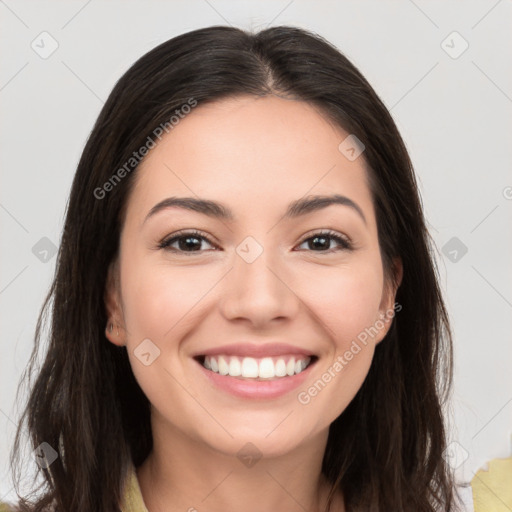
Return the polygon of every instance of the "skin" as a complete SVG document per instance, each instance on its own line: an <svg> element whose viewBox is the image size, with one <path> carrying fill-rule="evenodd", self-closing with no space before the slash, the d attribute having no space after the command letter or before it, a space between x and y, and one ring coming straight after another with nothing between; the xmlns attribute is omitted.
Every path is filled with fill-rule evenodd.
<svg viewBox="0 0 512 512"><path fill-rule="evenodd" d="M296 395L317 381L365 328L372 326L393 307L396 289L386 284L378 242L376 220L363 156L350 162L337 148L348 134L332 124L307 103L275 97L240 96L198 106L152 149L139 167L121 234L119 259L111 266L106 292L108 316L117 328L105 332L112 343L126 346L135 377L152 405L153 451L136 471L144 500L150 512L174 511L277 510L297 512L322 510L329 489L320 469L330 423L342 413L364 382L376 347L392 324L388 321L308 404L299 403ZM202 350L247 339L260 344L274 339L312 350L319 358L304 386L278 398L259 400L237 398L211 385L191 356ZM200 213L172 207L143 220L154 205L170 196L195 196L222 202L234 211L234 221L214 219ZM335 193L351 198L362 210L366 223L353 208L336 204L294 219L282 218L288 204L307 195L330 195ZM181 229L200 230L212 241L197 241L200 250L179 253L157 248L159 242ZM353 250L342 249L335 240L327 239L325 248L318 249L310 240L315 233L328 228L352 240ZM250 264L238 255L235 249L249 235L261 245L263 253ZM160 349L160 355L147 367L133 354L138 345L147 337ZM249 469L235 455L249 441L264 455ZM337 494L333 510L344 511L343 495Z"/></svg>

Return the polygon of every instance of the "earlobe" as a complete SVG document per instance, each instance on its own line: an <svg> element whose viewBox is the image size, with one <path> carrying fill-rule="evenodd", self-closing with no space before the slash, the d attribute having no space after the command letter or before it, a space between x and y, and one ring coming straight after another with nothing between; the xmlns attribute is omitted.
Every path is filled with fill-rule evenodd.
<svg viewBox="0 0 512 512"><path fill-rule="evenodd" d="M122 312L120 307L119 292L119 280L117 260L110 264L108 271L104 294L104 301L108 320L105 329L105 335L109 341L116 345L121 346L125 346L122 324Z"/></svg>
<svg viewBox="0 0 512 512"><path fill-rule="evenodd" d="M385 313L390 309L394 309L396 294L402 282L403 276L403 264L400 257L395 257L392 261L392 266L390 270L390 275L389 279L386 279L384 290L383 304L381 304L381 313Z"/></svg>
<svg viewBox="0 0 512 512"><path fill-rule="evenodd" d="M403 276L403 265L402 261L400 257L395 257L393 260L393 266L395 281L395 287L394 294L395 296L398 289L402 282Z"/></svg>
<svg viewBox="0 0 512 512"><path fill-rule="evenodd" d="M396 294L398 289L401 284L403 276L403 265L400 257L393 258L391 273L391 278L386 282L379 312L380 318L376 321L376 325L379 329L379 335L376 344L383 340L389 331L396 313L402 309L400 305L396 303Z"/></svg>
<svg viewBox="0 0 512 512"><path fill-rule="evenodd" d="M109 322L105 330L105 334L108 340L112 342L114 344L120 346L124 346L124 344L121 340L119 330L119 326L117 325L116 324L114 328L114 323L110 322Z"/></svg>
<svg viewBox="0 0 512 512"><path fill-rule="evenodd" d="M391 326L393 317L394 315L389 315L389 308L384 312L381 311L378 321L377 319L374 325L376 329L377 327L378 332L377 336L375 340L375 344L379 343L384 339L388 332Z"/></svg>

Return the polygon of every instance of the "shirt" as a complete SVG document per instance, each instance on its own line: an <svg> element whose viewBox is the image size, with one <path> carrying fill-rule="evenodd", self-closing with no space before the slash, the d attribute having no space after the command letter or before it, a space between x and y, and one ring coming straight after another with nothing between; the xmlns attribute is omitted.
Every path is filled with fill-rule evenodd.
<svg viewBox="0 0 512 512"><path fill-rule="evenodd" d="M121 507L122 512L149 512L144 503L138 480L135 467L132 463L131 465L128 478L126 484Z"/></svg>

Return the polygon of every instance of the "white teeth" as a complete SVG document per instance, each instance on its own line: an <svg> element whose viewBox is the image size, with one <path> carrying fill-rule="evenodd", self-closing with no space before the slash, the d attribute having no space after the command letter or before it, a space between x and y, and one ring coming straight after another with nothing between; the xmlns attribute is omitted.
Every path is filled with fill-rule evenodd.
<svg viewBox="0 0 512 512"><path fill-rule="evenodd" d="M219 356L218 360L218 364L219 372L222 375L227 375L229 372L229 366L227 361L225 357L223 356Z"/></svg>
<svg viewBox="0 0 512 512"><path fill-rule="evenodd" d="M232 376L240 376L242 372L241 368L241 364L238 358L236 357L231 357L229 368L229 375Z"/></svg>
<svg viewBox="0 0 512 512"><path fill-rule="evenodd" d="M310 357L288 356L276 358L266 357L259 359L248 357L240 358L236 356L218 355L220 356L205 356L203 366L213 372L234 377L252 378L269 379L290 376L300 373L307 367L311 359Z"/></svg>
<svg viewBox="0 0 512 512"><path fill-rule="evenodd" d="M295 371L295 359L293 358L291 358L288 362L286 366L286 371L288 376L290 376L294 375Z"/></svg>
<svg viewBox="0 0 512 512"><path fill-rule="evenodd" d="M249 357L245 357L242 362L241 371L241 375L244 377L254 378L259 376L258 363L254 358Z"/></svg>
<svg viewBox="0 0 512 512"><path fill-rule="evenodd" d="M279 377L283 377L287 374L286 369L286 365L283 358L280 359L278 359L275 365L275 376Z"/></svg>
<svg viewBox="0 0 512 512"><path fill-rule="evenodd" d="M262 378L271 378L275 376L275 371L274 364L271 358L270 357L266 357L261 360L259 364L259 377Z"/></svg>

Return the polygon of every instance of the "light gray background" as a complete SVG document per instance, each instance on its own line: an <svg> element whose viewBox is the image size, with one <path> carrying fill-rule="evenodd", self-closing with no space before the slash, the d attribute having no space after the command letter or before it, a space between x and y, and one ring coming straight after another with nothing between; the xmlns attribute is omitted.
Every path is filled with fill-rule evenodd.
<svg viewBox="0 0 512 512"><path fill-rule="evenodd" d="M0 309L2 315L0 353L0 497L14 498L8 471L8 456L18 412L14 403L16 385L30 353L37 316L54 271L55 256L44 262L31 249L45 236L58 246L68 193L81 151L102 105L116 81L136 59L161 42L186 31L216 24L230 24L243 28L260 29L268 25L290 24L313 30L334 43L361 70L388 106L407 144L419 178L425 209L439 252L439 266L455 336L455 385L450 419L452 447L449 457L461 481L469 481L486 460L512 455L512 347L510 335L512 305L511 238L512 199L511 150L512 130L511 1L357 1L349 2L288 0L271 2L203 0L170 2L32 1L0 0L2 63L0 72L1 130L1 168L0 214L1 232ZM31 43L50 49L50 38L39 35L46 30L58 43L58 49L45 60L31 48ZM452 32L457 31L470 47L455 59L465 42ZM445 246L455 236L459 246ZM461 243L468 249L462 256Z"/></svg>

